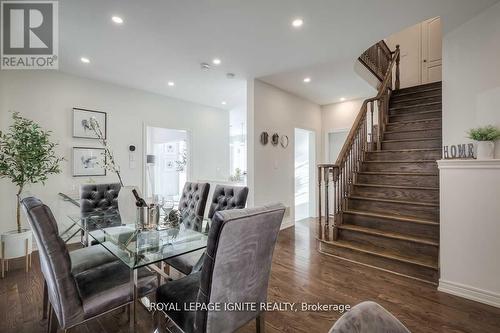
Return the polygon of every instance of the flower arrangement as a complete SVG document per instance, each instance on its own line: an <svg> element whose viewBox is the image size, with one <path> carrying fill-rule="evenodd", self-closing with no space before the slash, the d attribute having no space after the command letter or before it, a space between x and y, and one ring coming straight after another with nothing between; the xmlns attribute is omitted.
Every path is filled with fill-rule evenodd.
<svg viewBox="0 0 500 333"><path fill-rule="evenodd" d="M497 128L491 125L483 127L475 128L470 129L467 133L469 138L476 141L494 141L498 139L500 139L500 130Z"/></svg>
<svg viewBox="0 0 500 333"><path fill-rule="evenodd" d="M95 117L90 117L90 127L94 132L97 138L104 147L105 151L105 156L104 167L108 170L116 174L122 187L124 186L120 173L120 167L116 162L113 153L110 149L101 128L99 123Z"/></svg>

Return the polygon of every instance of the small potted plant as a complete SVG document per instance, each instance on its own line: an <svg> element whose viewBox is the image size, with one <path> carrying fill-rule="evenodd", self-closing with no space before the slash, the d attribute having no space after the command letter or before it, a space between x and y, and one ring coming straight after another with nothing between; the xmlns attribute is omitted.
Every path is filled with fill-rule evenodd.
<svg viewBox="0 0 500 333"><path fill-rule="evenodd" d="M490 125L488 126L470 129L468 132L468 138L477 141L477 151L476 156L478 160L490 159L494 159L494 141L500 139L500 129Z"/></svg>
<svg viewBox="0 0 500 333"><path fill-rule="evenodd" d="M4 233L0 236L3 244L2 259L8 259L30 254L32 238L31 230L22 228L20 214L20 201L22 192L28 185L38 183L44 184L50 174L56 174L61 172L59 164L64 158L57 156L55 149L57 144L50 142L50 131L45 131L37 124L31 120L21 117L16 111L13 115L13 123L9 128L7 132L0 132L0 178L7 178L17 187L16 198L17 207L16 211L17 225L17 229L9 232Z"/></svg>

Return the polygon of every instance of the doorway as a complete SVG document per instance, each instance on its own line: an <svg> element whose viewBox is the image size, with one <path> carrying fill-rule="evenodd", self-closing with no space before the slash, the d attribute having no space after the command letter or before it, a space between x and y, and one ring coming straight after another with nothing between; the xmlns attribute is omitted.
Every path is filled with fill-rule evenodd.
<svg viewBox="0 0 500 333"><path fill-rule="evenodd" d="M315 202L315 169L316 161L315 150L316 146L315 137L315 132L305 129L295 128L294 163L295 168L294 181L294 211L295 221L309 218L314 216Z"/></svg>
<svg viewBox="0 0 500 333"><path fill-rule="evenodd" d="M147 126L146 129L145 183L145 195L148 200L165 200L174 202L178 202L184 185L188 178L190 168L189 157L189 133L185 130L172 129Z"/></svg>
<svg viewBox="0 0 500 333"><path fill-rule="evenodd" d="M327 152L327 159L328 163L335 163L349 133L349 129L341 129L339 130L333 130L328 133L327 142L328 151Z"/></svg>

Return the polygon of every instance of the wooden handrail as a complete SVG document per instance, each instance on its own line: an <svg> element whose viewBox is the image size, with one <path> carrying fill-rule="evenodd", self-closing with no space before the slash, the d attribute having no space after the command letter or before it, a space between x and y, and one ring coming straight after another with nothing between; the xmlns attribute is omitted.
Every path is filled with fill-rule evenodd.
<svg viewBox="0 0 500 333"><path fill-rule="evenodd" d="M324 182L325 226L329 227L331 215L330 210L330 182L333 182L333 207L332 211L333 219L334 239L336 239L338 228L342 221L342 213L347 207L347 199L357 174L360 170L360 164L364 159L365 152L375 149L375 141L377 149L381 150L381 142L387 121L390 95L392 90L393 69L396 65L395 76L395 87L399 90L399 75L400 49L398 44L394 52L389 50L385 42L381 41L366 51L372 53L376 50L378 59L385 59L385 55L391 57L387 64L379 61L380 68L376 68L375 72L384 69L384 74L376 96L365 100L352 126L341 150L335 164L318 164L319 222L320 230L322 229L322 211L321 200L322 186ZM377 102L378 126L374 121L374 102Z"/></svg>

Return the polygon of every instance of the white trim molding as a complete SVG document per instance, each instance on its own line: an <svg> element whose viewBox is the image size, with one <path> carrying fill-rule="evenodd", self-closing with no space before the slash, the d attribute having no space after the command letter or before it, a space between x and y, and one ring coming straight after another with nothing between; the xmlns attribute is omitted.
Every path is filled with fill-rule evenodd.
<svg viewBox="0 0 500 333"><path fill-rule="evenodd" d="M455 282L447 281L440 279L438 289L439 291L447 293L489 305L500 308L500 294L494 293L489 291L476 288Z"/></svg>
<svg viewBox="0 0 500 333"><path fill-rule="evenodd" d="M459 159L443 159L437 161L439 169L500 169L500 159L484 160L478 160L472 159L468 160L464 159L463 160Z"/></svg>

